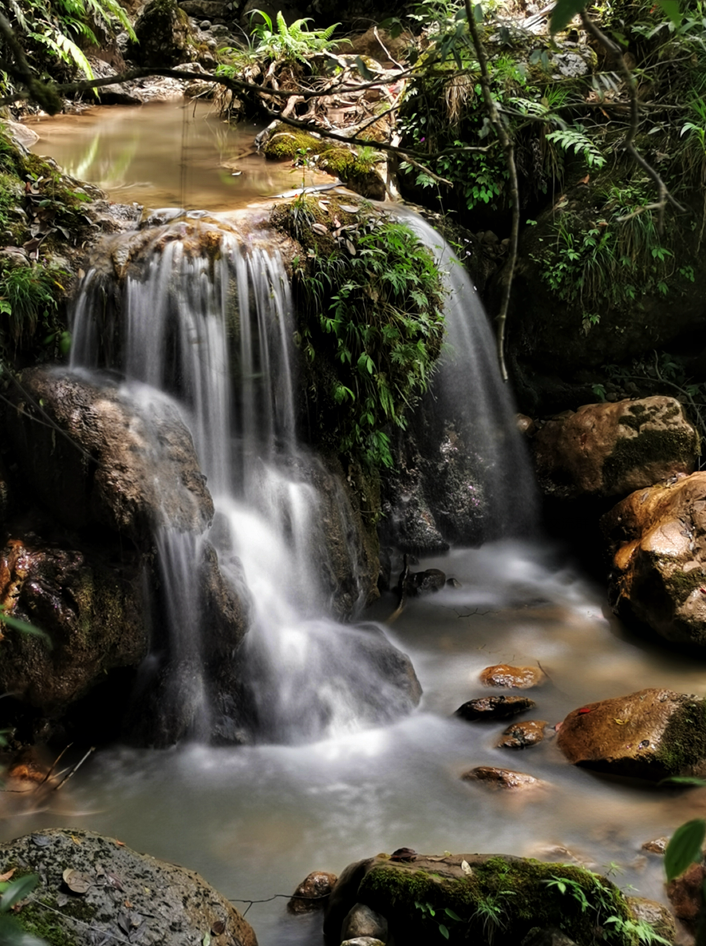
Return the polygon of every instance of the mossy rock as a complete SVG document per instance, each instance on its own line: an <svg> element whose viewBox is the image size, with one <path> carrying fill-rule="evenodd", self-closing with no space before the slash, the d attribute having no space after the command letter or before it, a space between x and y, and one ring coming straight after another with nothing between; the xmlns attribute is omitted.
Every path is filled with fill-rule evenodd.
<svg viewBox="0 0 706 946"><path fill-rule="evenodd" d="M386 918L395 942L456 943L491 943L495 946L517 946L533 928L558 928L579 946L592 946L599 943L617 946L637 946L638 940L630 907L619 889L606 878L579 867L508 856L467 854L430 857L414 854L408 863L383 855L348 866L340 877L331 895L324 926L326 942L332 946L339 944L342 920L355 903L363 903Z"/></svg>
<svg viewBox="0 0 706 946"><path fill-rule="evenodd" d="M93 946L98 942L126 942L129 938L146 946L168 943L172 946L187 946L204 941L212 930L223 930L210 939L215 946L221 942L241 946L258 946L254 931L233 906L195 872L134 851L119 841L82 830L51 829L0 844L0 866L4 872L14 867L16 878L28 873L39 874L39 883L29 899L21 901L15 916L26 932L43 938L49 946ZM70 869L85 879L85 892L78 892L82 887L64 879Z"/></svg>

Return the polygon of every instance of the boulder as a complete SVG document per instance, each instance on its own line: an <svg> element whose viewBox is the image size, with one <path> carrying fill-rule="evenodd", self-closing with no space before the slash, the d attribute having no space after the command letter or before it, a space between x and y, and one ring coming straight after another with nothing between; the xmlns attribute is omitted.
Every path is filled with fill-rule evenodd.
<svg viewBox="0 0 706 946"><path fill-rule="evenodd" d="M538 481L545 495L560 499L621 496L679 474L687 474L693 472L699 449L699 434L686 418L681 403L672 397L655 396L642 399L584 405L576 411L567 411L548 421L534 436L532 442Z"/></svg>
<svg viewBox="0 0 706 946"><path fill-rule="evenodd" d="M75 530L100 525L140 545L150 545L154 528L169 525L181 531L203 532L213 518L213 504L198 463L190 433L183 422L176 404L165 396L155 394L148 399L142 389L90 381L63 371L38 368L24 371L9 395L13 405L5 409L6 435L21 478L62 523Z"/></svg>
<svg viewBox="0 0 706 946"><path fill-rule="evenodd" d="M463 781L475 781L480 782L495 790L500 790L524 791L547 787L547 783L543 782L535 777L528 774L490 766L478 766L460 775Z"/></svg>
<svg viewBox="0 0 706 946"><path fill-rule="evenodd" d="M386 944L388 935L388 924L386 918L364 904L356 903L351 909L343 921L341 936L343 940L355 940L362 937L379 940Z"/></svg>
<svg viewBox="0 0 706 946"><path fill-rule="evenodd" d="M12 867L38 873L40 881L31 898L20 902L15 915L27 932L53 943L70 943L76 946L93 946L101 942L133 942L148 946L187 946L208 941L214 946L257 946L256 934L235 908L195 872L135 851L120 842L88 831L65 829L49 829L0 844L0 864L3 872Z"/></svg>
<svg viewBox="0 0 706 946"><path fill-rule="evenodd" d="M529 720L512 724L505 730L496 745L498 747L517 749L522 749L537 744L543 740L546 727L548 723L542 720Z"/></svg>
<svg viewBox="0 0 706 946"><path fill-rule="evenodd" d="M706 647L706 472L700 472L663 486L656 486L633 493L617 505L600 520L612 560L610 579L610 600L614 611L622 617L645 623L667 640Z"/></svg>
<svg viewBox="0 0 706 946"><path fill-rule="evenodd" d="M51 640L51 650L44 640L3 625L0 643L0 691L48 716L56 717L115 668L137 666L148 651L148 630L142 603L143 569L139 557L126 551L120 555L118 550L86 543L49 541L30 531L16 527L6 536L0 556L0 603L12 617L34 624L45 632Z"/></svg>
<svg viewBox="0 0 706 946"><path fill-rule="evenodd" d="M706 866L702 863L692 865L678 877L668 883L667 888L667 894L674 916L683 923L686 928L693 936L696 932L700 912L703 904L702 895L703 885L706 880Z"/></svg>
<svg viewBox="0 0 706 946"><path fill-rule="evenodd" d="M141 65L171 67L184 62L190 62L196 59L196 53L193 41L193 31L189 23L188 14L177 4L177 0L150 0L134 24L134 28L138 43L129 45L128 52L129 56Z"/></svg>
<svg viewBox="0 0 706 946"><path fill-rule="evenodd" d="M674 917L670 911L663 903L640 897L628 897L628 904L637 921L647 923L655 932L669 943L674 944L677 940L677 931Z"/></svg>
<svg viewBox="0 0 706 946"><path fill-rule="evenodd" d="M512 696L492 696L469 700L460 706L456 711L455 715L467 721L494 720L506 719L518 715L531 709L536 705L534 701L526 697Z"/></svg>
<svg viewBox="0 0 706 946"><path fill-rule="evenodd" d="M539 667L516 667L505 664L489 666L480 673L480 681L484 686L493 687L526 689L541 685L546 681L546 675Z"/></svg>
<svg viewBox="0 0 706 946"><path fill-rule="evenodd" d="M294 914L308 913L324 909L328 898L338 878L335 874L322 871L315 871L308 874L306 878L298 885L287 905L288 912Z"/></svg>
<svg viewBox="0 0 706 946"><path fill-rule="evenodd" d="M706 700L664 689L650 688L622 697L596 702L572 711L564 720L559 730L557 740L560 749L571 763L610 773L659 781L669 776L684 775L706 776Z"/></svg>
<svg viewBox="0 0 706 946"><path fill-rule="evenodd" d="M579 867L502 855L462 854L435 856L419 855L411 862L393 861L386 853L346 866L333 890L324 920L324 935L327 946L340 946L345 918L357 904L363 904L387 920L390 942L410 944L442 942L441 923L447 928L450 942L492 942L494 946L517 946L531 933L560 927L569 941L584 946L595 943L596 929L611 916L616 922L632 920L633 916L625 897L609 880ZM493 923L485 908L491 900L502 921ZM562 940L546 940L557 946ZM563 890L557 880L566 880Z"/></svg>

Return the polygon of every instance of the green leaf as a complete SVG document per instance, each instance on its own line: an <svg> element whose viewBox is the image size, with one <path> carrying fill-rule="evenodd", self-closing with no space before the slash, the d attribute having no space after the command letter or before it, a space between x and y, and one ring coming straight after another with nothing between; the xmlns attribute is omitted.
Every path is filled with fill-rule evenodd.
<svg viewBox="0 0 706 946"><path fill-rule="evenodd" d="M0 622L15 630L28 634L39 637L44 641L51 650L52 644L51 638L41 629L29 623L16 618L10 615L0 605Z"/></svg>
<svg viewBox="0 0 706 946"><path fill-rule="evenodd" d="M374 81L375 77L362 58L359 55L356 59L356 67L366 82Z"/></svg>
<svg viewBox="0 0 706 946"><path fill-rule="evenodd" d="M461 922L461 918L450 908L446 907L445 912L450 918L456 921Z"/></svg>
<svg viewBox="0 0 706 946"><path fill-rule="evenodd" d="M657 0L657 4L671 21L677 29L680 27L683 19L680 9L679 0Z"/></svg>
<svg viewBox="0 0 706 946"><path fill-rule="evenodd" d="M671 881L682 873L693 863L701 859L701 852L703 843L706 836L706 819L695 819L680 826L671 838L666 850L664 863L667 879Z"/></svg>
<svg viewBox="0 0 706 946"><path fill-rule="evenodd" d="M700 787L706 786L706 780L695 776L673 776L659 781L658 786L681 785Z"/></svg>
<svg viewBox="0 0 706 946"><path fill-rule="evenodd" d="M575 15L581 12L586 7L586 0L558 0L551 15L550 22L550 31L552 35L566 28Z"/></svg>
<svg viewBox="0 0 706 946"><path fill-rule="evenodd" d="M10 910L13 905L27 896L34 890L40 880L38 874L28 874L12 882L8 888L0 898L0 913L4 913Z"/></svg>

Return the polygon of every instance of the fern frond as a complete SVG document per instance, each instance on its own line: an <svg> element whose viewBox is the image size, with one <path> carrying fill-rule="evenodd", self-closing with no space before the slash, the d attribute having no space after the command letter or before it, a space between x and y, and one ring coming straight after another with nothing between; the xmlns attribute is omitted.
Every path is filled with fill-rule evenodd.
<svg viewBox="0 0 706 946"><path fill-rule="evenodd" d="M573 150L575 154L582 154L589 166L599 168L605 164L606 159L590 138L582 132L576 129L568 128L554 131L545 136L548 141L554 142L566 151Z"/></svg>

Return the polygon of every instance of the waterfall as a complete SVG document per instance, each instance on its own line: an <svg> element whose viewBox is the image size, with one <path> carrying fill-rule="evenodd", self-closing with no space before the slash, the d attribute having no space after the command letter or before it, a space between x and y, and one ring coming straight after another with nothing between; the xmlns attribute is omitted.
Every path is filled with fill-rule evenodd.
<svg viewBox="0 0 706 946"><path fill-rule="evenodd" d="M148 704L163 717L159 736L145 735L146 741L169 742L182 737L237 739L242 737L242 693L230 692L234 684L222 664L233 660L247 679L247 719L260 738L289 742L312 740L407 714L419 697L419 686L407 658L388 643L379 627L342 625L331 618L334 572L332 537L355 535L345 497L321 462L297 442L295 431L295 363L293 315L288 278L278 252L231 228L177 221L138 236L132 256L121 249L122 279L115 281L117 264L88 272L78 295L73 318L72 370L120 372L125 394L137 384L174 399L190 431L214 501L215 513L209 532L201 537L171 524L156 524L155 539L161 584L158 596L167 633L141 672L140 691L153 694ZM206 573L249 603L249 629L244 645L228 649L202 612L199 579ZM358 580L360 551L351 540L346 550L350 606L354 611L364 603L363 583ZM213 657L211 639L219 639L219 656Z"/></svg>

